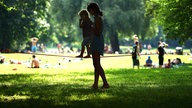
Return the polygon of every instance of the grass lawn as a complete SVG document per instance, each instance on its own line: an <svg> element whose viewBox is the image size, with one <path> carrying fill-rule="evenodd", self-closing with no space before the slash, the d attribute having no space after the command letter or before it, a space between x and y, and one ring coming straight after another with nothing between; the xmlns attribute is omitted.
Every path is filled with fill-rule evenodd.
<svg viewBox="0 0 192 108"><path fill-rule="evenodd" d="M72 58L77 55L65 55L65 57L57 56L36 55L41 61L41 68L35 69L27 68L28 62L31 58L31 54L3 54L6 58L6 64L0 64L0 108L81 108L115 108L119 107L128 108L192 108L192 65L190 59L189 61L190 56L184 55L165 55L165 63L169 58L172 59L178 57L185 63L182 67L171 69L149 69L143 68L132 70L132 61L131 56L117 55L106 55L100 60L105 71L110 87L109 89L104 89L93 90L90 88L93 82L93 72L92 59L80 59ZM9 64L8 60L12 58L23 62L23 64ZM148 55L142 55L140 61L142 65L143 65ZM154 63L158 63L157 55L152 55L151 57ZM102 82L100 78L99 86L102 86ZM115 57L108 57L113 56Z"/></svg>

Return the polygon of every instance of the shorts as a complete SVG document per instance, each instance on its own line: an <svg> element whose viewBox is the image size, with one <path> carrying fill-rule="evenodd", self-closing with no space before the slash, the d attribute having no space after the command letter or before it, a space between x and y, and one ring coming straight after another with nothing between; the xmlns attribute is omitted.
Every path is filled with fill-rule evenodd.
<svg viewBox="0 0 192 108"><path fill-rule="evenodd" d="M31 50L32 52L36 52L37 51L37 47L36 46L32 46Z"/></svg>
<svg viewBox="0 0 192 108"><path fill-rule="evenodd" d="M88 45L90 45L91 41L91 37L85 37L82 42L82 44L83 46Z"/></svg>

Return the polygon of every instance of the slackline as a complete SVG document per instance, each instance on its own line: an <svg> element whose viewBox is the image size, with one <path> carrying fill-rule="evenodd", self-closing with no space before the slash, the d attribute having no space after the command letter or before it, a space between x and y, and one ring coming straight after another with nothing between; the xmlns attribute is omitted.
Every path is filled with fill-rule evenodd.
<svg viewBox="0 0 192 108"><path fill-rule="evenodd" d="M26 54L35 55L39 55L50 56L63 57L75 58L79 58L75 56L62 55L56 54L51 54L37 53L20 53L22 54ZM122 57L131 56L131 54L113 54L115 55L110 55L104 56L106 55L102 56L100 57L102 58L107 58L118 57Z"/></svg>

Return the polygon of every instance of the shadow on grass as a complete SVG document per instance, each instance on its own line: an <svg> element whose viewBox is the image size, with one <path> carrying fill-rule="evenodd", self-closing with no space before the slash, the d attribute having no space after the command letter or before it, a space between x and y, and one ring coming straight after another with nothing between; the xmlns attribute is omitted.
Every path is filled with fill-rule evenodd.
<svg viewBox="0 0 192 108"><path fill-rule="evenodd" d="M75 81L71 83L66 82L54 83L43 81L45 79L38 80L34 78L39 75L33 74L20 74L4 75L0 75L1 84L0 87L0 108L26 108L24 107L33 108L65 108L63 107L72 108L80 108L78 107L87 108L115 108L120 107L127 108L131 107L132 108L147 108L151 107L160 108L188 108L192 107L192 101L191 103L192 93L192 78L191 80L192 75L189 69L183 70L187 73L181 72L178 70L173 72L170 70L162 70L156 69L151 71L144 69L139 70L123 69L115 70L107 70L106 72L109 77L109 81L111 85L111 88L104 90L100 89L96 90L89 88L89 86L92 82L92 80L86 80L88 82L82 83L84 80L80 79L74 79ZM50 77L47 74L46 77Z"/></svg>

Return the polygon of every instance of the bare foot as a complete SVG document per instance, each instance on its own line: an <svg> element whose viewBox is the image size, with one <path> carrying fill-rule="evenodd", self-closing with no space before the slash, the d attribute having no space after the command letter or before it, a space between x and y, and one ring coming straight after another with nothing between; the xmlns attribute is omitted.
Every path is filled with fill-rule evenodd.
<svg viewBox="0 0 192 108"><path fill-rule="evenodd" d="M105 89L106 89L110 87L107 83L106 85L104 85L100 88Z"/></svg>
<svg viewBox="0 0 192 108"><path fill-rule="evenodd" d="M92 85L91 88L94 89L98 89L98 86L94 85Z"/></svg>
<svg viewBox="0 0 192 108"><path fill-rule="evenodd" d="M82 57L85 58L91 58L91 56L84 56L86 57Z"/></svg>
<svg viewBox="0 0 192 108"><path fill-rule="evenodd" d="M83 56L81 55L75 57L79 58L83 58Z"/></svg>

